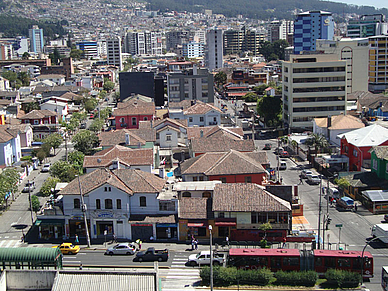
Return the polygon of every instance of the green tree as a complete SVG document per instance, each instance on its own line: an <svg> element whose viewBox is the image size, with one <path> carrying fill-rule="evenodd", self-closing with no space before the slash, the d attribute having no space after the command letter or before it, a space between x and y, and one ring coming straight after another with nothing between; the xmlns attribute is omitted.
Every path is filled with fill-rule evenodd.
<svg viewBox="0 0 388 291"><path fill-rule="evenodd" d="M216 84L218 88L221 88L225 83L226 85L227 79L227 74L225 72L221 71L217 73L214 77L214 81Z"/></svg>
<svg viewBox="0 0 388 291"><path fill-rule="evenodd" d="M49 147L54 149L54 156L55 154L55 150L63 143L63 139L61 135L58 133L54 133L49 135L44 139L44 143L49 144L47 145L51 146Z"/></svg>
<svg viewBox="0 0 388 291"><path fill-rule="evenodd" d="M62 182L68 182L72 181L79 172L71 163L64 161L56 161L50 168L50 173L53 177L57 178Z"/></svg>
<svg viewBox="0 0 388 291"><path fill-rule="evenodd" d="M13 198L13 194L17 191L17 183L19 182L20 176L19 172L14 168L9 167L4 170L0 175L0 203L3 203L7 194L11 194Z"/></svg>
<svg viewBox="0 0 388 291"><path fill-rule="evenodd" d="M22 59L25 60L29 59L30 58L30 54L28 52L24 52L22 56Z"/></svg>
<svg viewBox="0 0 388 291"><path fill-rule="evenodd" d="M18 79L22 82L20 83L24 86L29 86L30 84L30 78L28 73L26 72L19 72L18 75Z"/></svg>
<svg viewBox="0 0 388 291"><path fill-rule="evenodd" d="M323 135L319 134L312 133L309 138L305 141L305 145L309 146L310 147L314 147L315 152L315 156L317 156L317 154L323 150L323 151L327 151L330 147L329 143L325 137Z"/></svg>
<svg viewBox="0 0 388 291"><path fill-rule="evenodd" d="M33 210L36 214L40 209L40 204L39 199L36 195L32 195L31 198L32 212Z"/></svg>
<svg viewBox="0 0 388 291"><path fill-rule="evenodd" d="M84 51L77 49L73 49L75 48L71 49L70 56L72 59L79 60L82 58L84 58Z"/></svg>
<svg viewBox="0 0 388 291"><path fill-rule="evenodd" d="M258 99L258 95L256 93L250 92L246 94L243 97L244 101L247 102L256 102Z"/></svg>
<svg viewBox="0 0 388 291"><path fill-rule="evenodd" d="M257 106L257 110L258 114L264 118L264 122L266 125L275 127L281 124L281 113L282 109L281 105L281 101L280 97L276 96L264 96L258 100Z"/></svg>
<svg viewBox="0 0 388 291"><path fill-rule="evenodd" d="M25 113L28 113L32 111L33 110L39 110L40 108L40 107L39 103L35 101L36 102L30 102L25 105Z"/></svg>
<svg viewBox="0 0 388 291"><path fill-rule="evenodd" d="M108 107L105 108L101 110L100 111L100 118L104 120L106 120L112 113L112 108Z"/></svg>
<svg viewBox="0 0 388 291"><path fill-rule="evenodd" d="M96 99L94 98L89 98L86 100L84 100L84 107L87 112L93 111L96 107L98 103Z"/></svg>
<svg viewBox="0 0 388 291"><path fill-rule="evenodd" d="M101 131L103 127L105 122L104 119L100 118L95 118L89 127L89 131L90 130L94 132L97 132Z"/></svg>
<svg viewBox="0 0 388 291"><path fill-rule="evenodd" d="M53 65L58 65L60 62L62 58L57 48L54 48L54 49L53 53L49 54L49 58L50 58Z"/></svg>
<svg viewBox="0 0 388 291"><path fill-rule="evenodd" d="M85 112L76 112L72 114L72 118L78 119L80 123L81 122L87 120L87 113Z"/></svg>
<svg viewBox="0 0 388 291"><path fill-rule="evenodd" d="M348 180L343 177L339 179L335 179L335 181L334 181L342 191L349 188L351 184L350 183Z"/></svg>
<svg viewBox="0 0 388 291"><path fill-rule="evenodd" d="M51 189L55 189L56 184L61 181L60 180L60 179L53 177L48 177L43 184L40 190L41 195L47 197L51 195L52 193Z"/></svg>
<svg viewBox="0 0 388 291"><path fill-rule="evenodd" d="M115 83L106 78L104 78L104 82L103 89L108 92L109 92L114 89L115 84L113 84Z"/></svg>
<svg viewBox="0 0 388 291"><path fill-rule="evenodd" d="M84 159L85 155L82 152L78 151L72 151L74 152L70 152L68 158L69 162L77 169L79 174L82 175L83 173L83 167Z"/></svg>
<svg viewBox="0 0 388 291"><path fill-rule="evenodd" d="M260 84L262 85L256 86L252 89L254 90L256 94L261 96L264 95L265 92L265 88L266 90L269 86L266 84Z"/></svg>
<svg viewBox="0 0 388 291"><path fill-rule="evenodd" d="M99 142L98 138L95 134L88 130L82 130L76 134L73 138L72 140L74 144L74 148L79 151L85 154L85 155L89 155L93 153L93 149L98 146Z"/></svg>
<svg viewBox="0 0 388 291"><path fill-rule="evenodd" d="M272 229L272 226L270 222L266 222L268 223L264 223L259 226L259 229L263 231L264 231L264 236L261 242L262 247L267 247L267 241L266 239L267 235L267 231Z"/></svg>
<svg viewBox="0 0 388 291"><path fill-rule="evenodd" d="M11 86L14 88L16 87L17 73L12 71L4 71L1 75L1 76L9 81Z"/></svg>

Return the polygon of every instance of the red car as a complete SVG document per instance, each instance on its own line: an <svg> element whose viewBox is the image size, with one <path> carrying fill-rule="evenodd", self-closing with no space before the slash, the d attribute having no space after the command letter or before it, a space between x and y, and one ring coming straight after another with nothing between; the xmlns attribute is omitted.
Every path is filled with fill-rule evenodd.
<svg viewBox="0 0 388 291"><path fill-rule="evenodd" d="M280 153L280 156L284 158L290 157L289 153L286 151L284 151Z"/></svg>

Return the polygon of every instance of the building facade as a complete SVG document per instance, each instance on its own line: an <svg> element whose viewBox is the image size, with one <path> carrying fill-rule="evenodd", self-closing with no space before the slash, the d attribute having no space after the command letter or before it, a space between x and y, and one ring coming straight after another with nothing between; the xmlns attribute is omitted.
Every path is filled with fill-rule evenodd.
<svg viewBox="0 0 388 291"><path fill-rule="evenodd" d="M30 47L30 52L38 53L42 53L43 51L44 46L43 29L39 29L39 27L35 25L30 29L29 28Z"/></svg>
<svg viewBox="0 0 388 291"><path fill-rule="evenodd" d="M268 41L273 42L279 40L287 40L289 35L289 34L293 34L294 28L294 21L282 20L275 20L270 23L268 31Z"/></svg>
<svg viewBox="0 0 388 291"><path fill-rule="evenodd" d="M223 66L223 31L218 29L210 29L206 34L206 57L205 62L208 69L212 70L224 67Z"/></svg>
<svg viewBox="0 0 388 291"><path fill-rule="evenodd" d="M375 14L373 15L363 15L357 20L350 20L347 26L346 36L352 38L364 38L373 36L384 35L388 34L388 23L385 22L385 16L382 14Z"/></svg>
<svg viewBox="0 0 388 291"><path fill-rule="evenodd" d="M388 76L386 67L386 63L388 59L388 36L379 36L369 37L369 87L369 91L376 93L384 92L388 87Z"/></svg>
<svg viewBox="0 0 388 291"><path fill-rule="evenodd" d="M316 51L316 39L325 39L332 40L334 36L334 20L331 12L317 11L310 11L298 14L296 19L294 23L294 54L300 54L304 51Z"/></svg>
<svg viewBox="0 0 388 291"><path fill-rule="evenodd" d="M202 57L204 53L204 44L193 41L183 45L183 56L189 58L195 58Z"/></svg>
<svg viewBox="0 0 388 291"><path fill-rule="evenodd" d="M121 54L121 39L119 38L112 38L114 39L109 39L106 41L107 47L107 59L108 65L116 66L120 72L123 68L123 66Z"/></svg>
<svg viewBox="0 0 388 291"><path fill-rule="evenodd" d="M322 54L318 55L291 55L290 60L283 62L283 114L284 122L291 128L308 129L312 130L312 119L319 117L327 117L342 114L346 114L347 82L346 78L347 74L347 62L344 60L338 60L338 56L334 54Z"/></svg>

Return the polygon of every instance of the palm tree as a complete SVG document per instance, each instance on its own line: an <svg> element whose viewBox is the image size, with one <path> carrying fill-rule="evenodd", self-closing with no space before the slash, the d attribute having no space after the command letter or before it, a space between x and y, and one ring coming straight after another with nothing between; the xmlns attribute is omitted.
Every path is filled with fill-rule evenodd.
<svg viewBox="0 0 388 291"><path fill-rule="evenodd" d="M314 147L315 151L315 157L316 157L321 148L326 150L330 147L329 143L326 138L322 135L313 133L313 134L309 135L311 136L306 140L305 144L310 147Z"/></svg>

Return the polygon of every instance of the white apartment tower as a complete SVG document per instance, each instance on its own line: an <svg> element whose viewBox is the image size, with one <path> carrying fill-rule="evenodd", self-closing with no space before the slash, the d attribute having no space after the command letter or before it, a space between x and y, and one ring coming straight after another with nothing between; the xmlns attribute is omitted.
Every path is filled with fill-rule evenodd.
<svg viewBox="0 0 388 291"><path fill-rule="evenodd" d="M207 32L206 37L206 50L205 54L206 56L205 60L205 64L210 71L223 67L223 31L219 29L212 29Z"/></svg>
<svg viewBox="0 0 388 291"><path fill-rule="evenodd" d="M289 61L282 62L283 82L283 117L284 121L291 129L308 130L312 130L312 120L315 118L346 114L347 82L347 64L346 60L339 60L338 54L311 54L307 55L291 55Z"/></svg>
<svg viewBox="0 0 388 291"><path fill-rule="evenodd" d="M44 44L43 33L43 29L38 29L40 28L36 25L32 25L34 26L30 29L29 30L30 48L30 52L37 53L42 53L43 51Z"/></svg>
<svg viewBox="0 0 388 291"><path fill-rule="evenodd" d="M125 52L129 53L133 55L163 55L163 33L155 31L143 31L141 32L128 32L125 38Z"/></svg>
<svg viewBox="0 0 388 291"><path fill-rule="evenodd" d="M368 38L343 38L339 40L330 40L320 39L316 40L317 51L323 51L324 53L337 54L340 60L346 60L347 64L347 81L348 93L352 93L356 91L368 91L368 77L369 55L369 43Z"/></svg>
<svg viewBox="0 0 388 291"><path fill-rule="evenodd" d="M109 39L106 41L107 47L107 61L108 65L112 65L118 67L118 68L120 72L123 68L122 60L121 55L121 41L119 37L115 38Z"/></svg>
<svg viewBox="0 0 388 291"><path fill-rule="evenodd" d="M268 39L271 43L272 42L279 40L288 40L288 36L294 32L294 23L293 21L281 20L274 20L276 21L272 21L269 25L268 34Z"/></svg>

